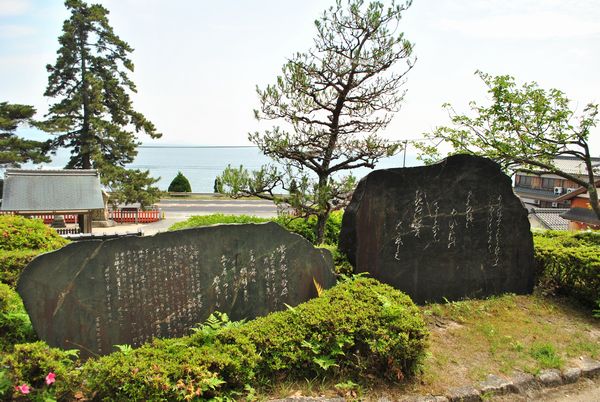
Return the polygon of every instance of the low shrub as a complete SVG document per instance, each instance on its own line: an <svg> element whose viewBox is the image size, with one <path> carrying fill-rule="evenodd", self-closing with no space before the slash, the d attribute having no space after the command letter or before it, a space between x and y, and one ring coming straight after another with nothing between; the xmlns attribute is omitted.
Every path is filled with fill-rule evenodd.
<svg viewBox="0 0 600 402"><path fill-rule="evenodd" d="M193 216L184 221L176 223L169 227L170 231L219 224L232 224L259 223L268 222L270 219L246 215L236 215L214 214L209 215Z"/></svg>
<svg viewBox="0 0 600 402"><path fill-rule="evenodd" d="M11 349L14 344L19 343L29 342L36 339L31 323L30 319L17 292L5 284L0 283L0 335L0 351L6 351Z"/></svg>
<svg viewBox="0 0 600 402"><path fill-rule="evenodd" d="M331 253L333 258L335 273L338 275L349 277L349 276L353 275L353 268L346 255L340 251L336 245L322 244L317 247L328 249Z"/></svg>
<svg viewBox="0 0 600 402"><path fill-rule="evenodd" d="M230 323L225 315L216 314L186 337L174 339L157 339L136 349L121 346L119 351L99 358L92 358L79 367L72 353L50 348L42 342L15 346L14 352L6 357L1 364L8 369L12 384L26 384L40 391L45 375L50 372L56 373L56 395L66 400L89 398L95 400L198 400L238 398L252 392L254 384L272 384L273 380L314 377L326 378L351 377L355 379L377 377L395 382L415 374L425 355L427 331L419 310L405 294L371 279L359 278L344 282L324 292L318 297L295 307L244 323Z"/></svg>
<svg viewBox="0 0 600 402"><path fill-rule="evenodd" d="M301 235L315 245L316 240L315 229L317 222L316 216L311 216L307 218L300 218L287 215L283 215L273 218L264 218L246 215L234 215L213 214L201 216L193 216L185 221L175 223L168 230L175 230L219 224L246 223L261 223L271 221L276 222L290 231ZM324 244L336 245L338 241L343 213L343 211L333 211L326 222Z"/></svg>
<svg viewBox="0 0 600 402"><path fill-rule="evenodd" d="M66 351L50 347L45 343L40 341L31 343L15 345L13 352L4 356L1 366L6 369L7 376L13 385L26 385L33 397L50 396L47 391L50 385L46 381L47 377L51 372L53 378L51 396L64 401L64 396L69 393L73 384L79 382L79 370L75 370L77 363L78 351L74 350ZM11 387L14 397L19 396L20 392ZM49 400L43 398L39 400Z"/></svg>
<svg viewBox="0 0 600 402"><path fill-rule="evenodd" d="M394 381L409 377L416 373L425 355L427 330L419 310L407 295L373 279L360 278L343 282L325 292L319 297L290 309L253 320L241 326L223 331L216 337L219 342L234 345L238 339L249 339L261 353L256 375L263 379L280 378L338 377L343 376L356 379L374 376Z"/></svg>
<svg viewBox="0 0 600 402"><path fill-rule="evenodd" d="M543 287L551 289L561 293L570 295L588 305L594 305L600 294L600 235L594 232L586 233L576 233L548 231L550 232L534 233L535 256L538 272L539 282Z"/></svg>
<svg viewBox="0 0 600 402"><path fill-rule="evenodd" d="M44 224L41 220L25 218L20 216L2 215L0 218L0 250L17 250L32 249L44 251L50 251L64 246L68 241L59 236L56 231Z"/></svg>
<svg viewBox="0 0 600 402"><path fill-rule="evenodd" d="M3 283L15 288L19 275L26 265L36 256L40 254L40 250L34 250L26 249L24 250L18 250L4 251L0 250L0 283Z"/></svg>

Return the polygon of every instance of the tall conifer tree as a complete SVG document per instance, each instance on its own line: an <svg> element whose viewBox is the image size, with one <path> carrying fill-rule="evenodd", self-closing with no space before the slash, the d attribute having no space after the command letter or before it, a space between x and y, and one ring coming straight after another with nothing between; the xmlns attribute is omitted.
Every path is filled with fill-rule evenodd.
<svg viewBox="0 0 600 402"><path fill-rule="evenodd" d="M143 132L153 138L161 137L154 125L140 113L133 109L129 92L136 92L136 86L128 76L134 66L128 55L134 50L115 34L107 18L109 11L99 4L88 5L83 0L66 0L65 5L72 15L63 23L63 32L59 39L60 46L55 64L47 66L49 77L45 95L58 100L50 106L43 128L58 135L52 141L53 148L66 147L71 148L71 157L66 168L98 169L103 183L115 193L113 202L140 202L146 204L155 200L158 189L152 186L157 180L150 177L148 171L128 170L123 166L133 161L137 153L136 147L140 144L135 133Z"/></svg>

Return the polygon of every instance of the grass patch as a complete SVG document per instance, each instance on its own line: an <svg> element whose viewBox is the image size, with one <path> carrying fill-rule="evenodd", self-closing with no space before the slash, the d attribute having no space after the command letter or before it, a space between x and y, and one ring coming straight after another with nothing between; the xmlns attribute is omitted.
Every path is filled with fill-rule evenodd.
<svg viewBox="0 0 600 402"><path fill-rule="evenodd" d="M430 354L425 363L423 379L420 384L412 384L408 390L423 393L438 393L453 386L476 383L490 373L509 376L516 371L535 373L548 368L561 368L571 365L581 356L600 358L600 321L589 316L588 312L565 299L546 297L539 295L523 296L506 295L483 300L473 300L429 305L422 308L428 321L431 333Z"/></svg>

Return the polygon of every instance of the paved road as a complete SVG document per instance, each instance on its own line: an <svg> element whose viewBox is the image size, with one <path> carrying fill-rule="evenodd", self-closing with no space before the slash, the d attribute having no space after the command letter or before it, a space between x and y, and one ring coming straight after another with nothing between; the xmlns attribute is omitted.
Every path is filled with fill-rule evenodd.
<svg viewBox="0 0 600 402"><path fill-rule="evenodd" d="M157 205L164 213L165 219L154 223L146 224L120 224L116 226L107 228L93 228L94 234L134 233L141 231L146 235L151 235L160 232L167 231L170 226L177 222L185 220L194 215L206 215L215 213L232 214L244 214L262 217L271 217L277 215L277 208L272 202L263 200L247 200L243 199L237 200L215 198L208 200L178 199L163 199Z"/></svg>
<svg viewBox="0 0 600 402"><path fill-rule="evenodd" d="M216 199L204 200L182 199L163 199L156 205L163 210L168 219L169 215L178 216L182 214L189 216L194 215L203 215L216 213L231 214L245 214L266 217L276 216L277 212L277 208L273 202L264 200L251 200L243 199L235 200L214 198Z"/></svg>

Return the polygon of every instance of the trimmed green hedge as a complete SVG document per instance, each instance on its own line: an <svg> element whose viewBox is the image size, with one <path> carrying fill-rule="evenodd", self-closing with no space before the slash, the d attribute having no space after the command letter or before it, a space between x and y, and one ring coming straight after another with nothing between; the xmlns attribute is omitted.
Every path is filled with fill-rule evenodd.
<svg viewBox="0 0 600 402"><path fill-rule="evenodd" d="M21 272L28 263L35 257L40 254L40 250L32 250L27 249L23 250L0 251L0 283L7 284L15 289L16 283Z"/></svg>
<svg viewBox="0 0 600 402"><path fill-rule="evenodd" d="M594 305L600 297L600 232L585 232L575 233L551 231L541 233L534 233L535 257L538 269L539 282L541 286L554 289L561 293L570 295L587 304Z"/></svg>
<svg viewBox="0 0 600 402"><path fill-rule="evenodd" d="M68 241L59 236L56 231L45 225L40 219L31 219L18 216L2 215L0 218L0 250L19 250L28 249L45 250L47 251L56 249L61 247L68 243Z"/></svg>
<svg viewBox="0 0 600 402"><path fill-rule="evenodd" d="M317 222L316 216L311 216L307 218L298 218L287 215L281 215L275 218L264 218L246 215L234 215L213 214L201 216L193 216L185 221L175 223L168 230L175 230L219 224L246 223L259 223L273 221L278 223L290 231L301 235L314 244L316 240L315 230ZM343 211L334 211L330 215L326 223L324 243L331 245L337 245L341 227Z"/></svg>
<svg viewBox="0 0 600 402"><path fill-rule="evenodd" d="M11 382L42 387L41 380L49 370L57 371L56 393L69 401L77 395L98 400L205 400L217 397L238 398L252 392L252 386L288 379L319 378L341 378L364 379L373 376L395 382L415 374L424 360L428 333L420 311L405 294L371 279L359 278L339 284L324 292L318 297L295 307L244 323L231 323L222 315L213 316L190 336L174 339L155 340L136 349L120 346L121 350L104 357L89 360L79 368L68 353L49 349L43 344L20 345L0 364L7 367ZM58 360L53 363L47 360L54 357Z"/></svg>
<svg viewBox="0 0 600 402"><path fill-rule="evenodd" d="M11 349L14 344L34 341L36 337L32 327L30 319L17 292L6 284L0 283L0 351L6 351Z"/></svg>
<svg viewBox="0 0 600 402"><path fill-rule="evenodd" d="M58 235L56 231L45 225L41 220L35 219L30 219L18 216L1 215L0 218L0 283L4 283L14 288L21 271L33 258L41 253L54 250L67 244L69 242Z"/></svg>

